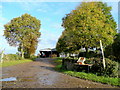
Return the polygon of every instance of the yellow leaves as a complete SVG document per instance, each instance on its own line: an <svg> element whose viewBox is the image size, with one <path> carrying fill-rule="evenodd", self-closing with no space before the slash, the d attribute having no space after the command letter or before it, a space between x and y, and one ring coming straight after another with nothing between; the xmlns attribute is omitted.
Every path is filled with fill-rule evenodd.
<svg viewBox="0 0 120 90"><path fill-rule="evenodd" d="M109 17L108 19L105 13L105 11L103 14L103 9L107 7L105 7L101 6L105 4L98 2L93 2L87 3L89 2L84 2L79 6L77 8L77 9L72 11L72 13L71 13L65 17L63 21L63 25L65 29L65 30L61 37L63 40L64 38L66 42L68 46L68 47L72 45L72 43L74 46L72 47L76 46L74 45L75 43L79 43L84 46L86 46L84 45L90 46L92 47L93 45L96 46L98 45L96 44L100 39L104 41L106 46L108 44L111 42L112 42L114 34L115 34L115 29L114 31L112 27L111 29L111 24L107 24L106 21L107 18L108 20L108 21L112 22Z"/></svg>
<svg viewBox="0 0 120 90"><path fill-rule="evenodd" d="M20 44L18 45L22 44L20 43L24 44L24 47L28 47L27 48L31 46L31 44L34 44L34 47L36 47L35 45L39 42L36 40L40 37L40 33L39 31L40 27L41 23L40 25L40 20L36 19L37 18L30 16L32 15L26 14L22 15L21 17L13 18L8 24L4 25L5 29L4 34L6 38L10 45ZM32 42L34 41L34 43L30 43ZM36 27L38 28L35 28Z"/></svg>

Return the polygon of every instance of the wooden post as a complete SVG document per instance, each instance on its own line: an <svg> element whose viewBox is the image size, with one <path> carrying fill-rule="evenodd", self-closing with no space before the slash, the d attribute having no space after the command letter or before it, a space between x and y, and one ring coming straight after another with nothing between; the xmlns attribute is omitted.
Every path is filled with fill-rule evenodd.
<svg viewBox="0 0 120 90"><path fill-rule="evenodd" d="M100 39L100 45L102 52L103 62L103 66L105 70L105 61L103 49L102 42Z"/></svg>
<svg viewBox="0 0 120 90"><path fill-rule="evenodd" d="M3 61L4 53L4 49L1 53L0 60L2 64Z"/></svg>

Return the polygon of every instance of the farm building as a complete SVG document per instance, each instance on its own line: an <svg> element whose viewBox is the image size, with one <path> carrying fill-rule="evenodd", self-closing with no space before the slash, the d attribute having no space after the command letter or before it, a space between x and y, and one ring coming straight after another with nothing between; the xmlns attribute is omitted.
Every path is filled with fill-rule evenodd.
<svg viewBox="0 0 120 90"><path fill-rule="evenodd" d="M38 52L40 52L40 57L59 57L59 54L55 48L51 49L49 48L45 48L47 49L42 49Z"/></svg>

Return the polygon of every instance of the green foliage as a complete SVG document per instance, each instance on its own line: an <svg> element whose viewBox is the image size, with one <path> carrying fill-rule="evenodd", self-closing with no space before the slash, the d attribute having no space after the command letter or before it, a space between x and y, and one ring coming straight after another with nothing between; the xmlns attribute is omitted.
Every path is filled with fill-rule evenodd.
<svg viewBox="0 0 120 90"><path fill-rule="evenodd" d="M57 66L56 65L55 70L59 71L60 69L61 71L62 65L62 59L64 59L60 57L56 57L54 61L54 62Z"/></svg>
<svg viewBox="0 0 120 90"><path fill-rule="evenodd" d="M4 56L3 61L10 61L17 60L21 60L23 58L21 56L14 54L7 54L5 55Z"/></svg>
<svg viewBox="0 0 120 90"><path fill-rule="evenodd" d="M34 55L30 56L31 61L32 60L34 60L38 57Z"/></svg>
<svg viewBox="0 0 120 90"><path fill-rule="evenodd" d="M63 68L62 68L62 62L60 63L59 61L60 61L60 59L56 59L56 60L54 60L54 62L59 62L59 63L57 63L56 67L55 67L55 70L65 73L65 74L68 74L68 75L74 76L74 77L82 78L83 79L91 80L96 82L101 82L101 83L111 84L111 85L120 86L119 80L120 81L120 78L104 77L104 76L98 76L92 73L76 72L75 71L67 71L67 70L63 70ZM88 60L93 61L94 60L94 58ZM61 59L62 60L62 59Z"/></svg>
<svg viewBox="0 0 120 90"><path fill-rule="evenodd" d="M61 36L58 41L56 47L56 48L58 52L65 52L63 51L67 52L67 46L65 41L66 39L64 36L64 40L62 36Z"/></svg>
<svg viewBox="0 0 120 90"><path fill-rule="evenodd" d="M57 58L53 61L57 64L61 64L62 62L62 58Z"/></svg>
<svg viewBox="0 0 120 90"><path fill-rule="evenodd" d="M112 46L113 48L113 54L116 58L117 61L120 62L120 33L118 34L117 34L113 44Z"/></svg>
<svg viewBox="0 0 120 90"><path fill-rule="evenodd" d="M25 52L31 55L34 54L37 47L38 39L40 37L40 33L39 31L40 27L41 23L40 25L40 20L36 19L37 18L30 16L32 15L27 14L23 14L22 16L15 18L12 19L8 24L4 25L5 29L4 31L4 35L6 39L11 46L19 46L20 51L22 56L23 56Z"/></svg>
<svg viewBox="0 0 120 90"><path fill-rule="evenodd" d="M88 54L87 58L98 57L101 55L96 52L98 51L89 51ZM80 52L78 56L79 57L86 57L86 52Z"/></svg>
<svg viewBox="0 0 120 90"><path fill-rule="evenodd" d="M105 62L106 66L104 70L103 65L102 59L96 58L95 57L93 61L94 63L91 69L93 71L90 71L98 75L101 75L113 77L118 77L119 76L118 73L118 63L107 58L106 57Z"/></svg>
<svg viewBox="0 0 120 90"><path fill-rule="evenodd" d="M72 52L78 50L82 47L85 47L86 51L87 52L88 52L88 48L95 47L99 47L99 41L102 40L103 44L104 47L112 43L113 43L114 36L116 33L116 23L113 18L110 11L111 11L111 7L108 7L106 3L98 2L83 2L74 10L73 10L63 18L63 22L62 25L65 29L62 34L57 43L56 47L59 52Z"/></svg>
<svg viewBox="0 0 120 90"><path fill-rule="evenodd" d="M89 58L88 60L88 58L83 62L86 64L93 64L94 62L93 63L94 58Z"/></svg>
<svg viewBox="0 0 120 90"><path fill-rule="evenodd" d="M56 71L61 71L62 70L61 67L62 69L62 64L58 65L54 68Z"/></svg>
<svg viewBox="0 0 120 90"><path fill-rule="evenodd" d="M79 72L71 71L62 71L65 73L69 75L73 76L84 79L91 80L97 82L99 82L113 85L118 86L120 86L120 83L119 82L120 78L114 78L110 77L98 76L94 74L90 73Z"/></svg>
<svg viewBox="0 0 120 90"><path fill-rule="evenodd" d="M112 44L111 44L105 47L105 56L107 57L111 55L113 55L113 51Z"/></svg>
<svg viewBox="0 0 120 90"><path fill-rule="evenodd" d="M107 58L105 58L105 64L106 66L104 70L102 59L98 58L93 58L95 57L91 58L86 58L86 61L83 63L88 64L93 64L89 71L90 72L95 73L97 75L104 76L115 77L119 77L119 73L118 75L119 71L118 68L119 70L118 65L120 63L111 60ZM74 63L78 63L77 62L78 59L68 58L64 58L62 62L62 66L63 64L62 68L65 69L69 69L67 68L69 65L69 63L72 63L71 66L71 68L73 63ZM80 67L74 66L72 70L81 71L88 72L88 68L87 68L83 66Z"/></svg>
<svg viewBox="0 0 120 90"><path fill-rule="evenodd" d="M109 45L105 48L105 56L110 59L114 61L116 61L120 63L120 51L119 53L120 49L120 33L119 33L115 36L114 43Z"/></svg>

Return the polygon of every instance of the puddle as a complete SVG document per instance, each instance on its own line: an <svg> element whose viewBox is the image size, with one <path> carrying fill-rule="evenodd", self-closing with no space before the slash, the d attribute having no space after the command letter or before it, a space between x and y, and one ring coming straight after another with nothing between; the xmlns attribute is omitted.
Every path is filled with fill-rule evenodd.
<svg viewBox="0 0 120 90"><path fill-rule="evenodd" d="M8 78L0 79L0 81L16 81L17 80L16 77L12 77Z"/></svg>
<svg viewBox="0 0 120 90"><path fill-rule="evenodd" d="M8 78L0 79L0 81L23 81L21 82L30 81L36 81L32 79L34 78L32 77L23 77L15 79L17 78L15 77L12 77Z"/></svg>

